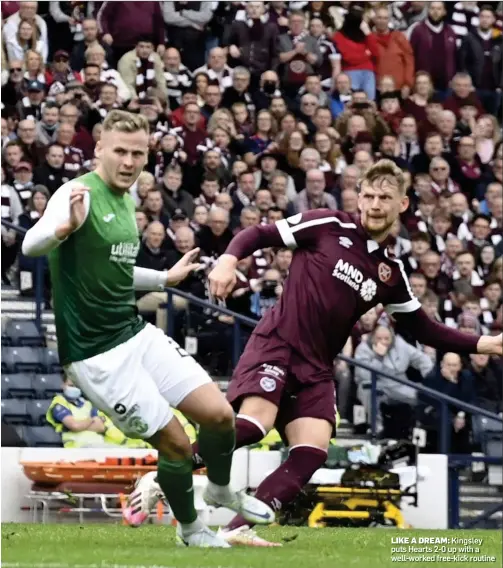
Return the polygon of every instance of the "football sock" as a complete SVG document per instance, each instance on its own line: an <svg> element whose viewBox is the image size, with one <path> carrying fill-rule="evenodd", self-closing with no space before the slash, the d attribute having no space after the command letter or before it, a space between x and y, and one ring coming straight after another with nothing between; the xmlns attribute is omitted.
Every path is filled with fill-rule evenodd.
<svg viewBox="0 0 503 568"><path fill-rule="evenodd" d="M235 445L235 432L234 427L227 430L217 430L202 426L201 427L198 434L199 450L201 456L207 468L208 481L218 486L227 486L230 481L230 474L232 462L232 457ZM191 472L193 462L191 460Z"/></svg>
<svg viewBox="0 0 503 568"><path fill-rule="evenodd" d="M308 446L294 446L290 451L287 459L258 486L255 497L268 505L277 512L285 505L292 501L309 481L314 473L326 462L327 452L319 448ZM250 522L238 514L227 526L227 530L232 530L244 525L250 526Z"/></svg>
<svg viewBox="0 0 503 568"><path fill-rule="evenodd" d="M260 423L253 418L238 414L235 421L235 450L245 446L257 443L265 437L267 433ZM197 441L192 444L193 454L193 470L197 470L205 467L205 464L199 449L199 442Z"/></svg>
<svg viewBox="0 0 503 568"><path fill-rule="evenodd" d="M193 477L192 470L192 461L190 458L178 461L171 460L159 454L157 480L164 494L175 517L180 524L185 525L193 523L197 518L197 514L194 503Z"/></svg>

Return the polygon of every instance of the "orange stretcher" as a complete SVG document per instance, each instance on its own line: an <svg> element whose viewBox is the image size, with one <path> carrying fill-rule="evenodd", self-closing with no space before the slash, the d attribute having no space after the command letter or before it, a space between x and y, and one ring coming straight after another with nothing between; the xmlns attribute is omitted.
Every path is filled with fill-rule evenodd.
<svg viewBox="0 0 503 568"><path fill-rule="evenodd" d="M50 485L57 485L65 481L96 482L103 483L132 482L146 473L155 470L157 466L157 457L149 455L141 458L126 457L120 458L107 458L103 461L90 460L47 462L21 462L25 475L35 483Z"/></svg>

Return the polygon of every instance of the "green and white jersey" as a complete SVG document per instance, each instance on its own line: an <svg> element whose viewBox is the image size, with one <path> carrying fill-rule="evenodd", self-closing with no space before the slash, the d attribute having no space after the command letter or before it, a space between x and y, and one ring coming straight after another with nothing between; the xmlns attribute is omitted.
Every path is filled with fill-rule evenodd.
<svg viewBox="0 0 503 568"><path fill-rule="evenodd" d="M135 218L135 205L129 194L121 195L112 191L96 173L89 173L62 186L53 196L43 217L28 233L23 244L23 251L31 256L48 253L53 291L53 300L60 361L62 365L86 359L105 352L128 340L139 332L145 324L137 313L135 298L135 284L136 272L135 263L140 244ZM69 219L69 200L71 192L76 183L85 186L90 190L84 201L87 215L81 227L61 243L54 236L56 228ZM145 271L152 273L145 289L159 289L166 278L165 272Z"/></svg>

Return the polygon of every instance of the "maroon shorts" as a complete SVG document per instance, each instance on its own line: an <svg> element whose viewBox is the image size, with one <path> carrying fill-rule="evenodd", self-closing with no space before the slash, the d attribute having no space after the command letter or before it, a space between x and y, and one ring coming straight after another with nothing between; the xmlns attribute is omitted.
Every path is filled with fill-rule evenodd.
<svg viewBox="0 0 503 568"><path fill-rule="evenodd" d="M306 361L278 336L264 336L253 334L247 344L245 350L234 371L227 393L227 398L237 413L243 400L250 396L259 396L275 404L279 408L275 426L284 440L284 429L287 424L298 418L309 417L323 419L335 426L336 413L335 406L335 388L333 380L328 377L317 381L301 382L298 377L304 378L306 373L313 374L313 369Z"/></svg>

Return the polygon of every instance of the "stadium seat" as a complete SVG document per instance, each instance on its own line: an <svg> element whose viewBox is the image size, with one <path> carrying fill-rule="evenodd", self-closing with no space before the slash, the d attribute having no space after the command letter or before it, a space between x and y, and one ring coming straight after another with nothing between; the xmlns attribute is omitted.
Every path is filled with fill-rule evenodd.
<svg viewBox="0 0 503 568"><path fill-rule="evenodd" d="M57 394L62 392L62 375L55 373L57 374L36 374L33 380L33 385L37 398L42 399L47 399L51 398Z"/></svg>
<svg viewBox="0 0 503 568"><path fill-rule="evenodd" d="M57 373L63 371L59 361L59 357L57 351L53 349L48 348L43 350L44 364L44 368L47 373Z"/></svg>
<svg viewBox="0 0 503 568"><path fill-rule="evenodd" d="M20 373L11 375L11 374L2 376L2 398L8 398L10 399L14 398L33 399L36 395L33 385L33 377L29 374Z"/></svg>
<svg viewBox="0 0 503 568"><path fill-rule="evenodd" d="M22 425L31 423L31 416L28 414L26 401L15 399L6 399L1 401L2 417L2 421L6 424L18 424Z"/></svg>
<svg viewBox="0 0 503 568"><path fill-rule="evenodd" d="M45 341L43 335L36 326L34 321L24 320L18 320L12 319L7 322L5 328L4 333L9 338L11 346L43 346Z"/></svg>
<svg viewBox="0 0 503 568"><path fill-rule="evenodd" d="M18 432L30 447L61 447L62 443L60 434L56 433L52 427L48 426L32 426L23 428L22 433L18 430Z"/></svg>
<svg viewBox="0 0 503 568"><path fill-rule="evenodd" d="M45 417L47 410L51 404L50 400L34 400L27 403L27 411L31 418L31 424L38 426L43 426L47 424L47 422Z"/></svg>
<svg viewBox="0 0 503 568"><path fill-rule="evenodd" d="M2 347L2 372L32 372L43 371L44 363L43 354L40 348L34 347Z"/></svg>

